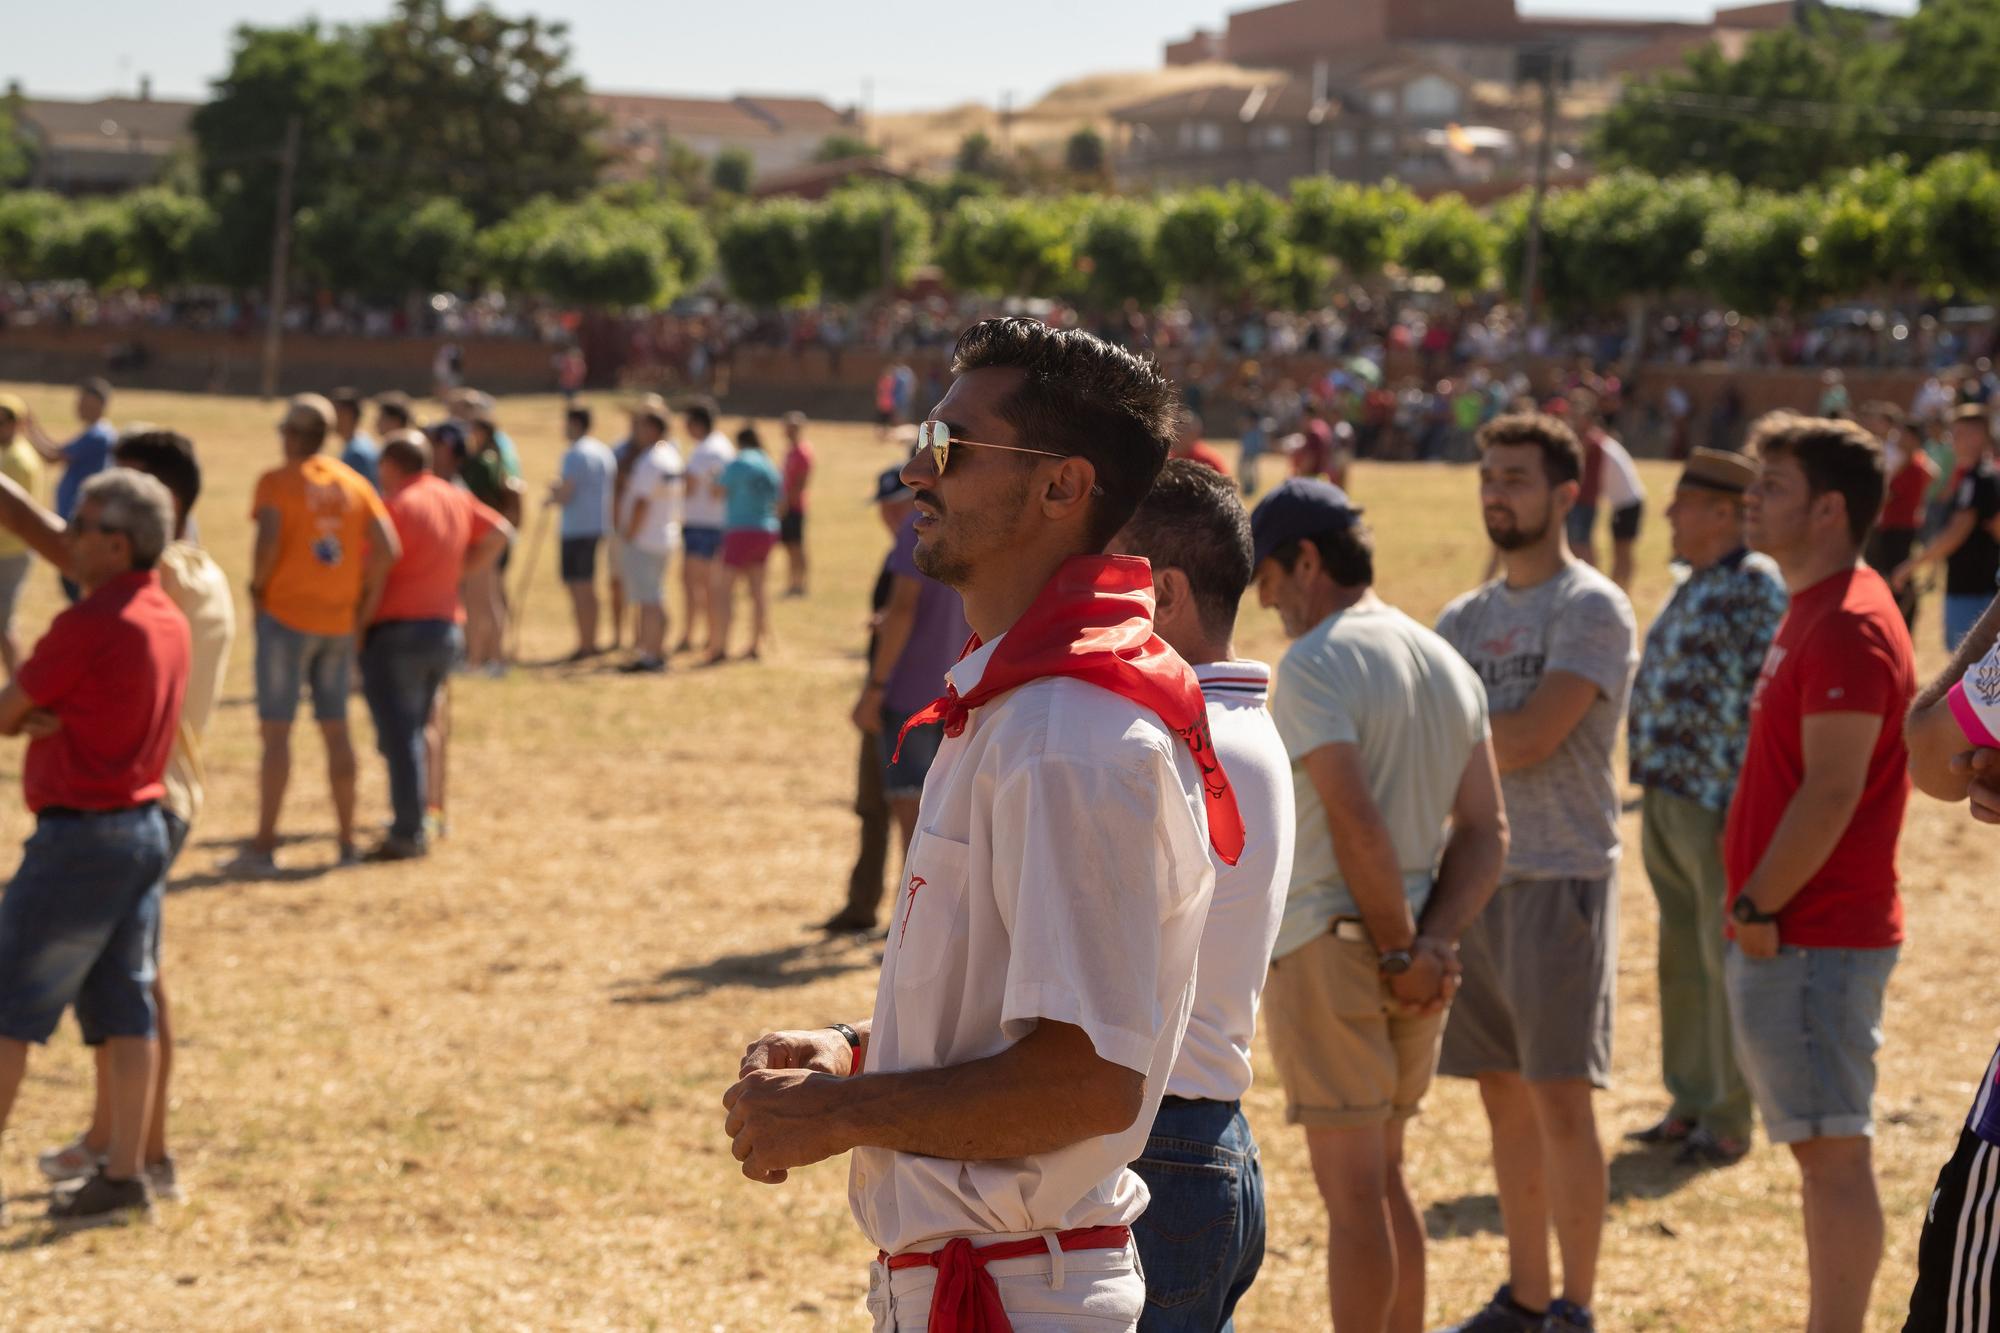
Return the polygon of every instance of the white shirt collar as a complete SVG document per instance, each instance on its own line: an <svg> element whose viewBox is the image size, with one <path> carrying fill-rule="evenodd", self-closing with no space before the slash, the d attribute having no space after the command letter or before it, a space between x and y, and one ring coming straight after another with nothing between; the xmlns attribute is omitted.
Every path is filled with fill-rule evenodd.
<svg viewBox="0 0 2000 1333"><path fill-rule="evenodd" d="M1206 700L1230 699L1261 703L1267 698L1271 677L1271 669L1266 663L1244 659L1197 664L1192 668Z"/></svg>
<svg viewBox="0 0 2000 1333"><path fill-rule="evenodd" d="M947 680L960 697L967 695L979 685L985 670L998 646L1006 638L1004 632L968 654L946 672Z"/></svg>

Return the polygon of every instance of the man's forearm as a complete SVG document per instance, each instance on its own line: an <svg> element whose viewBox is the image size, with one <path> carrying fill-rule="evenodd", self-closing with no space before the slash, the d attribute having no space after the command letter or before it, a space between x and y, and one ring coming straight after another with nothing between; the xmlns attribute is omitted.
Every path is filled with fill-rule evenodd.
<svg viewBox="0 0 2000 1333"><path fill-rule="evenodd" d="M63 519L43 507L24 489L10 477L0 474L0 525L19 538L38 554L60 570L69 572L70 552L65 538L66 524Z"/></svg>
<svg viewBox="0 0 2000 1333"><path fill-rule="evenodd" d="M1036 1059L1031 1037L990 1058L938 1069L862 1076L843 1080L829 1090L828 1112L848 1145L965 1161L1003 1160L1044 1154L1129 1127L1143 1103L1143 1075L1098 1061L1104 1075L1082 1077L1072 1061Z"/></svg>
<svg viewBox="0 0 2000 1333"><path fill-rule="evenodd" d="M1559 742L1549 744L1536 720L1517 711L1492 713L1490 722L1495 763L1500 772L1507 773L1527 768L1550 756Z"/></svg>
<svg viewBox="0 0 2000 1333"><path fill-rule="evenodd" d="M1499 825L1458 822L1454 826L1441 859L1434 889L1426 905L1418 928L1421 934L1455 943L1484 909L1498 887L1504 866L1506 839Z"/></svg>
<svg viewBox="0 0 2000 1333"><path fill-rule="evenodd" d="M1988 606L1962 642L1947 668L1922 691L1913 702L1910 712L1914 714L1936 705L1991 648L2000 634L2000 597L1996 597Z"/></svg>
<svg viewBox="0 0 2000 1333"><path fill-rule="evenodd" d="M389 566L388 562L372 559L365 572L361 597L358 604L354 630L358 633L366 630L372 622L381 602Z"/></svg>
<svg viewBox="0 0 2000 1333"><path fill-rule="evenodd" d="M1379 819L1350 819L1339 822L1329 819L1336 861L1344 883L1377 951L1406 949L1415 937L1416 927L1403 884L1403 878L1391 835Z"/></svg>
<svg viewBox="0 0 2000 1333"><path fill-rule="evenodd" d="M1859 804L1860 792L1846 786L1832 787L1815 784L1809 773L1788 805L1755 869L1741 890L1761 912L1776 913L1823 867L1833 849L1828 830L1844 830Z"/></svg>

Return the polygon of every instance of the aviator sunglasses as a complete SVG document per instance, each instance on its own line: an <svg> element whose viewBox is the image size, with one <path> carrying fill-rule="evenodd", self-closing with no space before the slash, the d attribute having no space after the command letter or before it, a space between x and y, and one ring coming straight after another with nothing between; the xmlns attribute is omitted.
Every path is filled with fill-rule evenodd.
<svg viewBox="0 0 2000 1333"><path fill-rule="evenodd" d="M933 419L920 423L918 430L918 451L929 450L935 474L943 477L953 445L989 449L1054 458L1066 458L1072 455L1030 448L981 442L952 436L946 423ZM1102 496L1102 486L1093 485L1090 492L1094 496Z"/></svg>

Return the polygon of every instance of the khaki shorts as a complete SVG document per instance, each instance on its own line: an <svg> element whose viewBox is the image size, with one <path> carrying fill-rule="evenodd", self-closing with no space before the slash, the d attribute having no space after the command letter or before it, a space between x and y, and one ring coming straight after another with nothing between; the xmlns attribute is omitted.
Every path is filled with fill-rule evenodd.
<svg viewBox="0 0 2000 1333"><path fill-rule="evenodd" d="M1405 1119L1415 1115L1435 1073L1444 1014L1412 1018L1393 1012L1374 948L1366 942L1342 940L1329 933L1272 963L1261 1010L1287 1100L1287 1121L1308 1128L1354 1128Z"/></svg>

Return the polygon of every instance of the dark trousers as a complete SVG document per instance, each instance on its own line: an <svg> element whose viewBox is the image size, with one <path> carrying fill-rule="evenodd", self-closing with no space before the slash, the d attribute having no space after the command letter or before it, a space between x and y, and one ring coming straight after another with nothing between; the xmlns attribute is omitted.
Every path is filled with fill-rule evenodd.
<svg viewBox="0 0 2000 1333"><path fill-rule="evenodd" d="M1131 1165L1150 1190L1150 1203L1131 1231L1146 1275L1147 1301L1138 1324L1140 1333L1232 1333L1234 1309L1256 1278L1265 1252L1265 1208L1259 1153L1239 1103L1169 1097L1164 1098L1143 1155Z"/></svg>
<svg viewBox="0 0 2000 1333"><path fill-rule="evenodd" d="M408 841L422 841L426 774L425 725L436 695L463 649L462 633L453 622L442 620L384 622L369 629L360 656L364 694L377 734L377 745L387 764L393 815L391 836Z"/></svg>
<svg viewBox="0 0 2000 1333"><path fill-rule="evenodd" d="M1886 579L1912 553L1918 534L1914 529L1878 529L1870 535L1863 556L1867 564ZM1895 593L1895 600L1908 628L1913 628L1918 602L1917 588L1913 582Z"/></svg>
<svg viewBox="0 0 2000 1333"><path fill-rule="evenodd" d="M884 894L888 854L894 819L884 792L884 773L876 735L860 733L855 810L861 821L860 848L851 874L845 916L875 920Z"/></svg>

